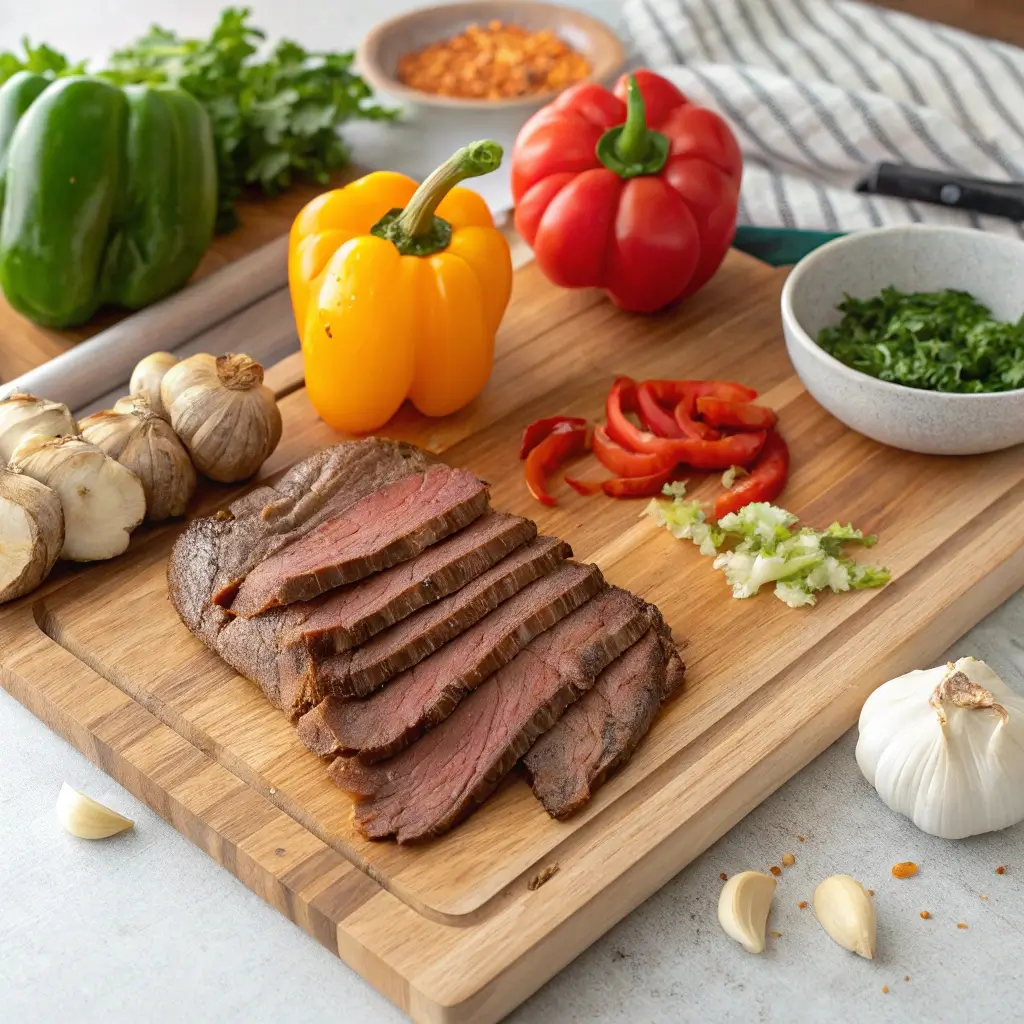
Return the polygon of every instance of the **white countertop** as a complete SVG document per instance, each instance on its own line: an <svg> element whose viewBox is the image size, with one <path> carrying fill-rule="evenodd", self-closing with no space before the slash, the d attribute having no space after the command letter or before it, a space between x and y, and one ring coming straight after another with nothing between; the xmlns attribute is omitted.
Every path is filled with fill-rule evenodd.
<svg viewBox="0 0 1024 1024"><path fill-rule="evenodd" d="M927 837L885 809L856 769L851 731L521 1007L510 1019L551 1024L582 1020L599 1024L747 1020L796 1024L821 1021L950 1021L958 1024L1019 1019L1024 970L1024 827L955 844ZM403 1015L362 980L0 691L0 742L5 770L0 778L0 832L5 838L0 884L0 1022L291 1022L340 1019L348 1023L403 1021ZM78 55L102 55L157 21L190 33L204 31L220 6L207 0L0 1L0 50L27 34ZM781 933L761 958L745 954L719 932L715 914L721 871L764 869L787 851L798 859L780 880L771 927ZM256 0L256 24L314 46L350 47L371 23L412 4L389 0L364 5L350 0ZM799 900L809 900L816 882L835 872L851 873L877 892L880 956L873 962L859 960L831 943ZM1017 690L1024 690L1024 594L1020 593L948 652L987 659ZM136 819L135 831L104 843L79 842L58 829L53 804L64 779ZM891 864L904 859L921 864L919 877L900 883L890 877ZM616 0L598 0L581 5L613 20Z"/></svg>

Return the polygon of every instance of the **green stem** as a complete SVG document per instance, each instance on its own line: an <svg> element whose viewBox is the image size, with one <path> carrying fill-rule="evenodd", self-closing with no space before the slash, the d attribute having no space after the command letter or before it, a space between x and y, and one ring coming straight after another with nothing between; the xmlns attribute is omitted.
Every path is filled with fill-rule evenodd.
<svg viewBox="0 0 1024 1024"><path fill-rule="evenodd" d="M486 174L498 168L503 154L502 147L496 142L485 140L471 143L459 150L425 179L417 189L409 203L396 222L398 229L410 238L420 238L429 235L433 229L436 208L452 188L464 180Z"/></svg>
<svg viewBox="0 0 1024 1024"><path fill-rule="evenodd" d="M634 76L630 76L627 81L627 116L615 143L616 154L624 164L634 164L643 162L647 155L650 147L649 134L647 125L644 99Z"/></svg>
<svg viewBox="0 0 1024 1024"><path fill-rule="evenodd" d="M624 178L658 174L667 162L670 149L669 139L663 134L649 128L646 122L646 111L643 96L634 76L628 76L626 90L627 117L624 123L605 132L597 142L596 153L603 165Z"/></svg>

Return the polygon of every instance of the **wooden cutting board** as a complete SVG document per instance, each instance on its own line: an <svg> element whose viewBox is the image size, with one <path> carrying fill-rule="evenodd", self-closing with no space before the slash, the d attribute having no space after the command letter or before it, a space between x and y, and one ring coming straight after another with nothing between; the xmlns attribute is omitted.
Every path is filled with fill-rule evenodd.
<svg viewBox="0 0 1024 1024"><path fill-rule="evenodd" d="M929 662L1016 589L1024 575L1024 449L960 460L921 457L884 448L843 428L804 393L785 355L777 312L782 273L733 253L713 282L679 311L647 318L622 315L595 293L557 291L531 265L517 272L512 305L500 335L494 377L480 401L456 416L433 422L404 411L385 433L416 442L491 481L493 506L534 517L543 531L569 539L579 558L597 561L610 580L658 604L686 647L687 689L665 710L629 765L572 821L548 820L521 778L513 775L481 810L447 837L416 849L366 842L351 827L349 799L328 781L324 765L304 749L284 718L186 631L171 608L165 586L166 560L177 526L137 535L128 554L108 565L67 571L31 598L0 613L0 680L20 701L420 1022L490 1022L502 1017L852 725L869 690L894 674ZM780 415L795 467L783 503L813 525L850 521L881 536L870 556L892 567L896 581L885 590L826 597L813 609L791 610L769 594L738 602L696 549L637 517L644 503L580 497L558 484L559 508L543 509L525 491L516 449L524 423L557 412L599 418L609 383L619 372L644 377L732 377L757 387ZM312 412L291 361L274 374L286 425L283 442L262 475L270 475L337 437ZM203 495L206 510L228 500L224 489ZM694 493L709 498L720 485L694 480Z"/></svg>

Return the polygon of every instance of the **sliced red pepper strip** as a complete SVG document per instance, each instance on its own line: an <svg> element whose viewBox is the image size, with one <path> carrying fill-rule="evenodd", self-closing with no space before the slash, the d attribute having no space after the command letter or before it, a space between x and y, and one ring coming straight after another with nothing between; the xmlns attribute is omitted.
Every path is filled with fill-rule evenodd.
<svg viewBox="0 0 1024 1024"><path fill-rule="evenodd" d="M675 466L675 460L671 455L634 453L618 444L609 437L607 430L603 425L597 424L594 429L592 445L593 453L602 464L618 477L640 477L660 473Z"/></svg>
<svg viewBox="0 0 1024 1024"><path fill-rule="evenodd" d="M788 447L777 430L771 430L768 435L760 455L751 469L750 475L734 487L717 498L714 511L717 520L753 502L773 502L782 492L788 479L789 457Z"/></svg>
<svg viewBox="0 0 1024 1024"><path fill-rule="evenodd" d="M630 424L633 432L628 446L637 452L666 455L678 463L702 470L724 470L733 465L748 466L756 459L763 446L766 436L764 432L739 433L713 441L687 439L663 439L642 431Z"/></svg>
<svg viewBox="0 0 1024 1024"><path fill-rule="evenodd" d="M652 394L661 405L674 408L683 400L688 401L688 413L692 417L695 411L694 404L700 397L715 397L730 401L750 401L757 397L757 391L741 384L729 381L703 380L652 380L644 382L643 386Z"/></svg>
<svg viewBox="0 0 1024 1024"><path fill-rule="evenodd" d="M637 407L640 418L647 429L658 436L666 438L676 438L687 436L680 428L671 412L662 406L651 386L652 382L644 382L637 387L636 396Z"/></svg>
<svg viewBox="0 0 1024 1024"><path fill-rule="evenodd" d="M522 438L519 456L521 460L525 460L529 453L557 427L562 424L585 428L587 424L586 419L579 417L553 416L536 420L528 425L525 429Z"/></svg>
<svg viewBox="0 0 1024 1024"><path fill-rule="evenodd" d="M753 429L762 430L772 429L777 421L777 414L767 407L745 402L733 402L714 397L701 397L697 399L697 411L706 422L717 427L727 427L745 430Z"/></svg>
<svg viewBox="0 0 1024 1024"><path fill-rule="evenodd" d="M568 423L563 423L554 427L551 433L534 447L528 454L525 465L525 479L531 495L543 504L550 506L557 506L557 501L547 493L546 478L556 470L566 460L585 451L587 435L586 426L581 427Z"/></svg>
<svg viewBox="0 0 1024 1024"><path fill-rule="evenodd" d="M606 407L607 433L612 440L629 450L636 450L631 443L630 439L639 432L639 428L629 420L626 414L637 411L637 391L635 381L631 378L623 376L615 380L606 399Z"/></svg>
<svg viewBox="0 0 1024 1024"><path fill-rule="evenodd" d="M678 475L675 466L663 472L643 477L623 478L618 478L602 482L602 488L605 494L611 497L622 498L655 496L661 494L663 487Z"/></svg>
<svg viewBox="0 0 1024 1024"><path fill-rule="evenodd" d="M565 482L580 494L591 495L601 492L610 497L620 498L637 497L648 497L661 494L663 487L677 476L675 465L662 472L640 477L615 478L603 481L581 480L565 477Z"/></svg>
<svg viewBox="0 0 1024 1024"><path fill-rule="evenodd" d="M680 430L681 436L701 440L720 440L721 434L708 425L692 418L692 411L693 403L684 399L677 404L674 414L675 421Z"/></svg>
<svg viewBox="0 0 1024 1024"><path fill-rule="evenodd" d="M566 476L564 478L565 483L578 493L585 496L591 496L602 492L603 482L599 481L580 480Z"/></svg>

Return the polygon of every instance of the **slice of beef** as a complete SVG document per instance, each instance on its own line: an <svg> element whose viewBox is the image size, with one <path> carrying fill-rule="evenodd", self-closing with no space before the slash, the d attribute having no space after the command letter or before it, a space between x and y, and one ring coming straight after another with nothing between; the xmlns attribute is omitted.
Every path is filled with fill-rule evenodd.
<svg viewBox="0 0 1024 1024"><path fill-rule="evenodd" d="M314 662L309 659L298 665L294 659L283 670L310 677L309 691L319 696L366 697L401 672L412 667L480 620L527 585L551 572L572 554L570 546L556 538L542 536L505 558L493 568L447 598L418 612L378 635L356 650Z"/></svg>
<svg viewBox="0 0 1024 1024"><path fill-rule="evenodd" d="M366 642L371 637L423 607L451 594L492 567L513 551L536 538L537 529L533 521L503 513L489 512L452 536L429 547L416 557L370 577L361 583L334 590L311 602L299 602L289 607L303 622L285 638L285 643L302 642L315 658L341 652Z"/></svg>
<svg viewBox="0 0 1024 1024"><path fill-rule="evenodd" d="M444 722L396 757L371 767L351 758L338 758L330 768L333 780L357 799L353 815L358 828L367 838L382 839L394 834L400 844L439 836L473 811L493 790L538 737L553 726L567 706L589 689L603 669L647 632L650 623L642 600L611 586L572 614L535 639L512 661L467 697Z"/></svg>
<svg viewBox="0 0 1024 1024"><path fill-rule="evenodd" d="M592 689L566 711L561 720L530 749L523 761L537 797L551 816L563 820L581 808L614 769L627 761L651 725L664 700L681 686L685 668L669 635L657 626L601 673Z"/></svg>
<svg viewBox="0 0 1024 1024"><path fill-rule="evenodd" d="M258 562L375 491L405 477L422 474L430 464L426 454L410 444L372 439L347 442L318 451L292 468L275 485L257 487L212 516L194 519L176 541L168 566L168 586L172 603L187 627L237 671L257 681L271 702L280 707L273 637L262 633L221 639L230 617L213 599L229 600L241 579Z"/></svg>
<svg viewBox="0 0 1024 1024"><path fill-rule="evenodd" d="M535 536L537 526L528 520L500 513L488 513L457 534L428 548L417 557L353 585L328 592L314 600L276 608L253 618L233 617L224 623L216 638L216 649L231 665L259 684L279 708L294 718L316 702L311 695L313 652L358 643L426 604L452 592L472 580Z"/></svg>
<svg viewBox="0 0 1024 1024"><path fill-rule="evenodd" d="M488 509L487 485L466 471L438 465L419 475L404 478L363 498L340 515L331 518L257 565L242 581L229 609L235 615L254 616L274 607L312 599L330 589L359 580L417 555L430 545L468 525Z"/></svg>
<svg viewBox="0 0 1024 1024"><path fill-rule="evenodd" d="M528 643L581 606L605 586L598 567L569 562L537 580L426 659L394 678L381 690L364 700L345 700L331 696L299 722L299 735L317 754L357 755L368 764L393 756L450 715L462 699L503 666L509 663Z"/></svg>

